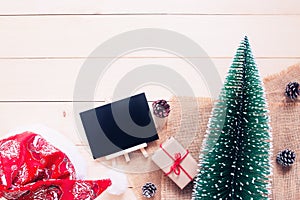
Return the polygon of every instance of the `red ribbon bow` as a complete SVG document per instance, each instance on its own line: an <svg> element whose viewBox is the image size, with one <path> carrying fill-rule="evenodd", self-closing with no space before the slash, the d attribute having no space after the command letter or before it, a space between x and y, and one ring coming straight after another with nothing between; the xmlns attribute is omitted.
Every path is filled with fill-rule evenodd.
<svg viewBox="0 0 300 200"><path fill-rule="evenodd" d="M172 173L173 171L176 176L180 175L181 171L182 170L189 178L191 180L193 179L180 164L181 164L181 163L186 157L189 153L189 152L187 149L185 154L182 158L181 153L175 153L174 155L174 159L162 146L162 144L160 144L160 147L168 156L169 157L174 161L172 166L170 167L170 171L165 174L166 176Z"/></svg>

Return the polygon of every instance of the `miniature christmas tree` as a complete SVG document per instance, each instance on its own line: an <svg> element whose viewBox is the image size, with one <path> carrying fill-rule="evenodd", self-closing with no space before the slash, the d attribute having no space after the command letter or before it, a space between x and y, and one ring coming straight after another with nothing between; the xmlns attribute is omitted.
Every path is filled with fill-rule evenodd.
<svg viewBox="0 0 300 200"><path fill-rule="evenodd" d="M214 107L200 157L200 170L194 182L193 199L222 200L249 200L257 200L268 199L270 181L269 176L271 172L270 156L271 146L270 139L271 139L267 106L261 80L251 52L247 37L245 37L237 51L219 98Z"/></svg>

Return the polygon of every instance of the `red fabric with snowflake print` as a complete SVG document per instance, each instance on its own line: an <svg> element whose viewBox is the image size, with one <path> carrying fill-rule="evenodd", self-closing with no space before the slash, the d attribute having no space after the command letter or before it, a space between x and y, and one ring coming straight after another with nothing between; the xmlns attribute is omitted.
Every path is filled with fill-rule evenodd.
<svg viewBox="0 0 300 200"><path fill-rule="evenodd" d="M76 180L76 173L73 165L66 154L65 154L50 144L38 134L28 132L23 133L7 138L0 141L0 196L10 200L16 199L23 200L72 200L89 200L94 199L102 193L111 183L110 179L104 180L90 181Z"/></svg>

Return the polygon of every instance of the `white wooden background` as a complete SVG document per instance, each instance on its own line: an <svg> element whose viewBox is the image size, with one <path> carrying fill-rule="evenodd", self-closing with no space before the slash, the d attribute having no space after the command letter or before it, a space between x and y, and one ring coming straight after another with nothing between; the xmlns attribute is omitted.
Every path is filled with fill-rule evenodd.
<svg viewBox="0 0 300 200"><path fill-rule="evenodd" d="M99 45L113 36L123 32L143 28L159 28L172 30L187 36L199 44L213 61L223 80L232 58L241 39L246 35L248 36L262 76L278 72L288 66L300 61L300 2L296 0L257 0L247 1L229 0L225 1L179 0L154 0L150 1L142 0L27 0L20 1L16 0L5 1L0 0L0 83L1 87L0 96L0 130L2 135L13 128L34 123L41 123L55 129L69 137L83 154L88 162L88 178L96 179L104 176L106 168L94 162L88 152L87 147L83 146L74 123L73 102L73 92L76 78L83 63L89 54ZM112 89L121 77L134 66L156 63L172 67L195 85L201 84L183 62L175 56L153 51L145 51L127 55L118 59L107 75L105 83L100 89L105 94L95 96L96 104L101 105L105 99L110 97ZM163 89L154 87L140 88L146 92L152 101L161 98L169 99L171 93ZM120 197L113 197L105 194L98 199L134 199L132 192L128 190L126 194ZM206 88L202 88L205 96Z"/></svg>

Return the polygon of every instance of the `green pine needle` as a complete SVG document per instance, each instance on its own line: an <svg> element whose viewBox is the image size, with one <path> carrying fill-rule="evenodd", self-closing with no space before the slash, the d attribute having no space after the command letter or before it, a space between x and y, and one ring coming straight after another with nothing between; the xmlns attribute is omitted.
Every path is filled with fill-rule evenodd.
<svg viewBox="0 0 300 200"><path fill-rule="evenodd" d="M269 199L269 186L270 182L269 178L271 171L270 157L271 145L269 141L271 140L268 111L261 80L251 50L247 37L245 37L237 50L233 63L230 68L223 88L217 102L214 107L200 157L199 172L194 182L193 199L199 199L210 200L214 199L223 200L262 200Z"/></svg>

